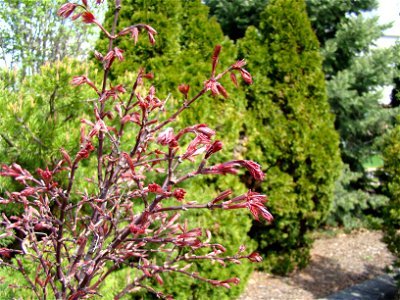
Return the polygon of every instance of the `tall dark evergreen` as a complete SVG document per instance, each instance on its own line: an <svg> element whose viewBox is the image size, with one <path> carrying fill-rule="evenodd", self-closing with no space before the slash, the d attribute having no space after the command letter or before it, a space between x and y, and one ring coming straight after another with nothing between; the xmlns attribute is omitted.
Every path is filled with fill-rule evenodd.
<svg viewBox="0 0 400 300"><path fill-rule="evenodd" d="M264 8L268 2L268 0L250 0L246 1L240 0L205 0L204 3L210 7L210 15L215 16L218 20L224 33L234 40L244 37L246 30L249 26L258 26L260 19L260 15Z"/></svg>
<svg viewBox="0 0 400 300"><path fill-rule="evenodd" d="M232 42L224 37L220 27L215 18L208 19L208 8L199 1L195 0L186 0L182 1L175 1L173 6L170 1L127 1L123 4L127 7L126 12L121 15L120 21L117 27L121 29L133 23L146 22L155 28L158 32L155 46L151 49L147 46L146 35L141 36L136 47L132 40L117 40L115 46L124 49L130 48L132 53L127 53L125 60L114 71L114 77L132 76L139 67L145 67L146 71L154 72L155 77L152 82L155 86L159 97L164 98L171 94L167 103L173 106L183 99L177 88L181 83L190 84L190 94L195 92L202 88L205 80L210 76L211 68L211 55L215 45L222 44L222 49L220 60L221 69L230 65L237 57L236 50ZM226 80L224 86L231 97L226 100L222 97L208 97L197 103L180 118L181 126L186 126L201 122L207 123L210 127L218 128L222 139L225 143L225 148L234 151L234 142L239 139L241 126L237 120L241 120L245 109L242 92L235 88L233 84ZM97 44L96 49L105 53L107 48L106 39L100 39ZM106 23L111 24L112 13L108 12L106 16ZM226 117L221 119L221 113Z"/></svg>
<svg viewBox="0 0 400 300"><path fill-rule="evenodd" d="M397 110L380 102L382 95L380 91L383 86L390 85L393 81L393 71L392 66L396 60L391 49L377 49L375 45L377 40L388 26L379 24L377 17L369 18L362 14L377 8L377 1L373 0L349 2L345 1L307 0L308 13L321 45L327 84L328 97L332 110L335 114L335 127L340 135L341 156L345 166L340 180L337 184L335 202L329 224L339 224L349 227L375 224L380 222L379 218L381 211L387 200L380 192L375 183L376 179L369 174L368 161L377 161L380 155L380 150L377 142L380 138L392 125ZM375 162L372 167L380 166Z"/></svg>
<svg viewBox="0 0 400 300"><path fill-rule="evenodd" d="M382 144L383 161L384 163L382 175L380 179L385 193L389 199L388 205L384 209L383 221L384 240L396 258L396 265L400 266L400 174L400 117L398 114L393 128L384 136ZM390 106L395 107L399 107L400 100L400 76L399 72L400 68L400 63L397 63L395 67L396 75L395 82L395 87L392 92ZM394 50L398 62L400 62L400 43L396 43Z"/></svg>
<svg viewBox="0 0 400 300"><path fill-rule="evenodd" d="M380 87L391 83L393 74L390 65L394 61L390 49L375 49L374 45L387 26L379 25L378 18L365 18L361 12L371 11L377 7L377 2L373 0L349 2L341 1L308 0L308 12L312 23L322 47L322 52L324 60L324 70L326 74L329 100L336 117L336 128L339 132L341 137L341 147L343 161L350 166L350 170L357 172L364 171L363 164L368 157L372 155L372 146L376 137L381 135L385 130L390 115L388 110L378 102L382 96L378 91Z"/></svg>
<svg viewBox="0 0 400 300"><path fill-rule="evenodd" d="M338 136L334 128L334 117L331 113L326 94L324 76L318 41L313 32L302 0L275 0L269 2L261 17L259 28L251 27L247 30L245 38L240 41L240 53L249 60L249 70L254 76L254 85L249 88L247 95L248 111L245 118L246 158L258 158L266 172L267 179L260 187L249 181L247 186L262 190L270 197L269 205L275 217L275 221L270 225L253 224L251 235L256 238L266 257L265 268L282 273L292 270L296 265L305 266L308 260L311 243L309 233L322 222L328 213L332 202L333 187L340 167L339 142Z"/></svg>

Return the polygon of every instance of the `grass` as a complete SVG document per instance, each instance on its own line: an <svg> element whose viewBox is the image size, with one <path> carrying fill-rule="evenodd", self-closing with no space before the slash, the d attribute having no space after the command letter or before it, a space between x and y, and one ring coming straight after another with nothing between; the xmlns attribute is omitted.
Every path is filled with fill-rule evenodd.
<svg viewBox="0 0 400 300"><path fill-rule="evenodd" d="M368 158L368 159L364 161L363 165L365 169L375 168L379 168L383 166L383 160L381 156L379 155L373 155Z"/></svg>

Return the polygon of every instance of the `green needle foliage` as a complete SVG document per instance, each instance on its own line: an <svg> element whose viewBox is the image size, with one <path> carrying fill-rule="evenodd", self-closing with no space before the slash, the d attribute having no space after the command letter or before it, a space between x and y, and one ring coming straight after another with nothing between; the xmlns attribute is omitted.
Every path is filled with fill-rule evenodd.
<svg viewBox="0 0 400 300"><path fill-rule="evenodd" d="M390 199L389 204L385 207L384 222L385 242L387 243L388 247L397 257L397 264L400 265L400 178L399 173L400 175L400 126L398 125L385 136L385 144L383 153L384 163L384 170L386 177L384 181L384 185L387 193Z"/></svg>
<svg viewBox="0 0 400 300"><path fill-rule="evenodd" d="M400 122L399 114L397 117L395 126L384 136L382 146L382 155L384 163L383 169L380 178L384 191L390 200L384 210L383 221L383 229L385 234L384 241L387 243L388 247L397 258L396 263L398 267L400 264L400 175ZM395 86L392 92L390 105L398 109L400 101L400 77L399 73L400 65L398 62L394 69L396 73L395 82L394 80ZM398 61L400 61L400 44L397 42L394 48L394 53Z"/></svg>
<svg viewBox="0 0 400 300"><path fill-rule="evenodd" d="M380 91L383 86L392 84L393 77L392 65L397 60L390 49L378 49L374 46L377 39L381 36L388 25L379 25L377 17L370 18L363 16L362 12L367 12L377 8L377 1L373 0L359 1L306 0L309 16L321 45L323 58L323 68L326 75L328 96L331 107L336 116L335 127L340 135L340 144L342 161L347 165L342 171L340 179L336 184L334 205L327 225L342 225L349 229L362 226L375 226L382 222L381 217L382 209L387 202L387 198L380 194L379 187L376 183L376 177L365 167L365 162L374 156L381 155L377 142L382 135L392 126L392 121L397 112L389 106L380 104L382 96Z"/></svg>
<svg viewBox="0 0 400 300"><path fill-rule="evenodd" d="M36 169L50 162L55 162L54 158L60 155L59 149L62 147L69 151L79 147L76 141L79 136L80 121L82 117L82 112L91 110L90 98L94 97L96 93L91 93L79 88L75 88L69 83L76 72L89 75L96 81L95 73L92 66L83 64L80 62L69 59L42 66L39 73L29 76L21 77L21 72L4 70L1 74L0 89L0 130L0 164L10 164L15 162L26 167L30 172L35 173ZM11 189L11 184L7 178L0 177L0 194ZM12 210L13 205L6 206Z"/></svg>
<svg viewBox="0 0 400 300"><path fill-rule="evenodd" d="M246 1L240 0L205 0L204 3L210 7L210 15L217 17L218 21L221 25L223 32L229 36L233 40L237 40L245 35L247 27L252 26L258 26L260 19L260 15L268 1L269 0L250 0Z"/></svg>
<svg viewBox="0 0 400 300"><path fill-rule="evenodd" d="M329 102L335 115L335 127L340 135L341 157L345 164L335 189L335 202L328 220L328 225L341 225L349 229L362 226L373 226L381 222L380 213L387 200L380 193L375 184L376 178L365 168L365 162L381 153L375 142L391 125L393 117L397 112L379 103L382 87L392 83L392 65L398 61L388 49L375 49L376 41L389 25L379 25L377 17L367 17L362 13L372 11L378 7L378 0L356 0L352 1L334 0L306 0L307 13L320 44ZM225 34L235 39L243 37L246 26L258 26L262 9L268 2L267 0L235 1L220 1L208 0L204 2L210 7L210 15L217 17ZM392 98L391 108L399 106L396 98Z"/></svg>
<svg viewBox="0 0 400 300"><path fill-rule="evenodd" d="M330 111L325 90L325 83L318 43L306 14L304 0L276 0L270 1L262 14L259 28L250 27L247 31L244 39L240 41L240 51L249 61L248 69L254 75L255 84L247 92L248 111L245 118L246 138L246 158L257 158L266 171L267 179L262 185L256 187L270 196L269 206L275 218L274 222L269 225L254 224L251 234L259 243L259 247L265 254L264 268L279 273L285 273L297 266L304 267L308 261L311 242L309 235L312 230L318 227L328 214L332 201L334 183L341 165L338 146L339 142L338 136L334 129L334 118ZM248 181L250 187L254 184Z"/></svg>
<svg viewBox="0 0 400 300"><path fill-rule="evenodd" d="M124 1L125 12L121 10L122 14L116 30L120 30L129 25L139 22L146 22L158 31L156 46L149 49L147 45L146 35L141 35L136 46L133 40L117 40L115 46L122 49L131 49L131 53L126 53L125 60L116 67L112 75L128 82L128 75L135 74L139 67L144 67L149 72L154 72L155 77L152 83L155 87L160 98L170 97L166 105L175 106L183 101L183 97L178 90L178 85L185 83L190 85L190 95L198 92L211 72L210 62L215 44L221 44L223 48L219 61L220 66L228 66L236 55L236 50L232 42L224 37L219 25L214 18L208 20L208 8L199 1L175 1L173 6L170 1ZM225 143L224 148L228 153L234 150L233 141L237 141L241 130L241 124L237 121L242 119L245 109L245 103L243 94L240 89L236 90L232 83L224 81L223 85L232 96L225 100L222 96L218 97L206 97L189 110L178 120L182 127L201 122L205 123L221 132L221 140ZM107 42L102 36L95 48L105 54L107 51ZM112 25L112 13L110 10L106 15L106 24ZM160 74L161 69L167 71Z"/></svg>

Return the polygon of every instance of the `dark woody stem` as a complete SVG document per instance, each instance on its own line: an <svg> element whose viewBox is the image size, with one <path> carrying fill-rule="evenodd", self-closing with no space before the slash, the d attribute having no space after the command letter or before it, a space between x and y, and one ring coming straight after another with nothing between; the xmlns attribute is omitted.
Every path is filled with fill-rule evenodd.
<svg viewBox="0 0 400 300"><path fill-rule="evenodd" d="M98 142L99 140L97 152L98 164L98 182L100 189L100 197L105 197L105 193L103 183L103 174L102 170L103 160L104 133L100 130L98 137ZM115 3L116 3L114 15L114 19L112 27L111 35L113 36L115 32L120 10L121 10L120 0L116 0ZM101 94L103 95L106 91L108 75L110 70L111 64L104 70L102 90ZM105 101L101 102L100 110L99 115L100 113L100 118L104 118ZM109 38L108 52L112 51L113 43L113 39Z"/></svg>
<svg viewBox="0 0 400 300"><path fill-rule="evenodd" d="M116 162L118 162L118 158L119 152L118 147L114 147L110 155L113 159L109 160L107 166L105 175L104 190L108 191L111 186L113 185L114 181L113 179L118 178L121 168L118 166L116 166ZM132 109L131 104L135 94L138 84L142 77L142 73L140 70L132 88L129 99L125 105L124 110L123 117L127 116L130 110ZM125 124L120 124L120 128L118 132L118 137L121 138ZM135 166L140 164L138 162Z"/></svg>
<svg viewBox="0 0 400 300"><path fill-rule="evenodd" d="M11 264L5 264L8 266L17 270L22 274L25 279L30 285L32 289L38 298L39 299L41 299L35 284L33 283L27 274L20 259L17 259L18 268ZM56 289L55 291L55 295L59 295L58 291Z"/></svg>
<svg viewBox="0 0 400 300"><path fill-rule="evenodd" d="M190 209L222 209L224 205L220 204L216 204L206 203L208 204L190 205L173 206L162 208L160 208L153 211L155 213L157 213L167 211L187 210Z"/></svg>
<svg viewBox="0 0 400 300"><path fill-rule="evenodd" d="M75 176L75 172L77 168L78 164L78 159L75 159L71 168L69 179L68 187L65 195L61 194L61 203L59 220L59 224L57 232L56 249L56 264L57 278L61 281L62 285L61 292L63 296L65 296L66 290L65 275L62 269L62 256L61 254L64 243L62 241L64 233L64 227L65 217L67 212L66 210L68 203L69 198L72 188ZM42 264L43 266L43 261Z"/></svg>
<svg viewBox="0 0 400 300"><path fill-rule="evenodd" d="M103 181L103 159L104 133L100 130L98 137L98 142L97 157L98 161L97 166L98 180L98 184L100 189L99 199L105 199L107 195L108 188L104 186ZM108 52L112 51L113 44L113 40L111 37L114 36L121 7L121 0L116 0L115 3L114 19L112 27L111 36L109 40ZM89 248L85 257L85 262L86 262L92 259L92 255L95 250L95 243L98 242L94 237L93 240L89 247ZM111 64L110 63L104 71L102 90L102 95L106 92L107 82ZM90 282L92 275L88 274L85 274L80 283L78 289L82 289L86 287ZM102 101L101 104L99 114L102 119L104 118L105 102L106 101ZM92 217L93 223L97 223L98 216L98 212L94 210Z"/></svg>
<svg viewBox="0 0 400 300"><path fill-rule="evenodd" d="M187 102L185 101L184 105L179 108L175 113L166 120L155 127L150 131L150 133L154 133L162 128L166 125L172 122L186 109L190 107L190 105L203 95L207 91L204 87L198 94L189 101ZM232 67L230 67L224 71L216 76L214 80L218 80L220 79L226 74L232 70Z"/></svg>
<svg viewBox="0 0 400 300"><path fill-rule="evenodd" d="M137 152L138 148L142 142L142 141L146 134L148 134L148 130L145 128L147 127L146 125L148 117L148 113L144 107L142 110L142 121L141 123L139 132L137 136L135 145L134 146L130 152L130 157L133 157L136 152Z"/></svg>
<svg viewBox="0 0 400 300"><path fill-rule="evenodd" d="M206 90L204 87L199 93L188 102L184 102L186 103L178 109L175 113L166 120L158 125L149 132L152 133L153 133L159 130L166 125L174 121L185 109L189 108L191 104L203 95L206 91Z"/></svg>

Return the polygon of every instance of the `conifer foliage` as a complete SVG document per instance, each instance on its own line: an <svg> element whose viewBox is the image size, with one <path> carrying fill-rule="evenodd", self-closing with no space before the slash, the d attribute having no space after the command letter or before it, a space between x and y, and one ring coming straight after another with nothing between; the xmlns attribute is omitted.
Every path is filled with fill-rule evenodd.
<svg viewBox="0 0 400 300"><path fill-rule="evenodd" d="M90 111L86 105L96 94L92 91L74 88L68 83L76 71L87 75L96 80L93 64L87 64L71 58L67 58L62 61L58 61L54 63L48 63L42 66L39 73L28 76L22 76L23 70L2 70L0 77L4 80L0 80L0 104L2 108L0 112L0 162L7 164L16 162L32 172L46 163L55 163L60 148L64 147L67 151L75 150L79 148L75 141L75 137L79 136L79 129L80 119ZM7 179L0 177L0 195L4 195L4 191L19 187ZM13 204L6 206L7 211L13 210ZM4 205L0 210L4 211Z"/></svg>
<svg viewBox="0 0 400 300"><path fill-rule="evenodd" d="M365 13L372 11L379 5L377 0L354 1L306 0L307 8L311 21L321 45L321 52L323 56L323 67L326 75L328 99L335 116L335 127L340 136L341 157L345 165L335 191L335 197L333 209L328 221L329 225L340 225L350 228L361 226L375 226L381 222L382 209L387 202L376 184L376 176L366 167L366 163L374 156L378 157L381 153L378 143L383 134L391 127L398 110L390 106L381 103L382 97L380 90L393 82L393 66L397 59L393 54L393 49L375 47L377 40L389 26L380 24L378 17L367 17ZM380 166L375 163L373 167Z"/></svg>
<svg viewBox="0 0 400 300"><path fill-rule="evenodd" d="M389 204L385 207L384 222L384 229L385 237L384 239L387 244L389 249L397 256L397 265L400 265L400 175L400 161L399 157L400 149L400 126L398 125L390 131L385 137L385 145L383 149L384 169L386 177L384 182L385 190L390 199Z"/></svg>
<svg viewBox="0 0 400 300"><path fill-rule="evenodd" d="M246 158L258 158L266 172L266 181L259 186L251 180L247 181L249 186L256 185L261 191L268 191L270 206L276 217L271 225L262 226L255 223L250 234L259 242L259 247L265 254L264 268L283 273L292 270L295 265L304 266L307 261L311 242L309 238L310 231L318 226L325 218L331 206L333 187L340 164L338 146L339 140L334 128L334 119L330 111L325 91L325 84L319 52L319 45L308 20L303 0L274 0L269 2L261 16L260 28L249 27L244 39L240 41L240 53L248 58L249 64L248 68L253 74L255 82L247 91L248 112L245 116Z"/></svg>

